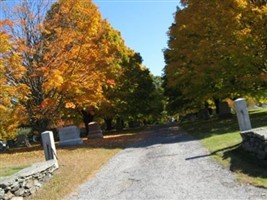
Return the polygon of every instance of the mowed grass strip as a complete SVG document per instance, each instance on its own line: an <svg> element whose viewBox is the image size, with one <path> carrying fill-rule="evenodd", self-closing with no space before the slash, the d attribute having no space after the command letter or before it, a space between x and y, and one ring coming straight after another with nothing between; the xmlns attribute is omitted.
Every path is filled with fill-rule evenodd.
<svg viewBox="0 0 267 200"><path fill-rule="evenodd" d="M16 173L21 170L30 166L28 165L23 166L25 165L20 166L22 165L18 166L6 167L0 167L0 177L9 176Z"/></svg>
<svg viewBox="0 0 267 200"><path fill-rule="evenodd" d="M55 171L54 176L39 189L36 194L26 199L51 200L58 200L72 192L75 192L78 186L94 176L96 172L116 154L121 150L132 143L148 138L151 132L141 132L139 133L131 133L115 134L104 136L104 139L90 139L84 138L84 144L80 146L64 148L57 147L57 152L59 163L59 169ZM18 162L21 165L29 165L33 163L43 161L44 159L44 154L42 149L39 145L32 148L25 148L14 151L11 150L6 153L0 154L0 168L17 166Z"/></svg>
<svg viewBox="0 0 267 200"><path fill-rule="evenodd" d="M267 188L267 172L266 168L267 166L266 161L261 161L259 160L249 153L243 151L240 145L242 141L238 125L237 118L234 114L232 118L224 119L212 118L214 119L192 122L185 122L181 124L184 130L195 137L200 140L204 147L208 149L210 153L208 156L211 156L217 161L227 168L228 168L236 174L238 180L257 186ZM254 110L250 112L250 116L251 122L253 128L264 127L267 125L267 109L260 109L258 110Z"/></svg>

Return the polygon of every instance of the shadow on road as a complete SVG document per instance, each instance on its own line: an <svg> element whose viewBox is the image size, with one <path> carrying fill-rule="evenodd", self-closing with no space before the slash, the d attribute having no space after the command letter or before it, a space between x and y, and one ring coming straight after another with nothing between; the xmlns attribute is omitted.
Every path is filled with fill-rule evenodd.
<svg viewBox="0 0 267 200"><path fill-rule="evenodd" d="M122 149L131 148L141 148L150 146L158 144L166 144L184 142L195 140L195 138L189 135L178 126L178 123L167 123L169 124L159 125L148 127L135 131L127 131L120 133L105 135L103 139L99 138L93 139L82 138L84 143L81 145L62 147L58 146L58 142L56 142L56 149L63 149L68 151L72 151L76 149L89 148L98 148L113 149L118 148ZM43 148L39 145L32 147L28 148L24 148L11 150L5 153L11 154L21 152L30 152L39 151Z"/></svg>
<svg viewBox="0 0 267 200"><path fill-rule="evenodd" d="M129 145L128 148L142 148L159 144L168 144L175 143L186 142L196 140L195 138L189 135L184 131L180 128L179 128L176 123L176 126L172 126L155 129L150 131L150 136L147 138L138 142L134 143Z"/></svg>
<svg viewBox="0 0 267 200"><path fill-rule="evenodd" d="M220 149L219 149L208 154L195 156L193 157L186 158L185 160L189 160L200 159L206 157L207 157L218 154L218 153L222 153L222 158L225 160L229 160L230 166L229 164L229 169L234 172L238 173L242 172L241 173L246 175L249 176L247 177L243 175L243 179L247 179L245 180L250 183L250 182L254 180L250 178L249 177L253 177L255 178L259 177L267 179L267 170L266 172L267 165L267 161L257 159L256 156L244 151L241 146L241 143L235 145ZM262 187L261 183L259 182L255 185Z"/></svg>
<svg viewBox="0 0 267 200"><path fill-rule="evenodd" d="M237 148L239 147L241 143L231 146L225 148L219 149L208 154L196 156L187 158L184 160L191 160L210 156L217 154L219 152L230 150L234 150L232 149Z"/></svg>

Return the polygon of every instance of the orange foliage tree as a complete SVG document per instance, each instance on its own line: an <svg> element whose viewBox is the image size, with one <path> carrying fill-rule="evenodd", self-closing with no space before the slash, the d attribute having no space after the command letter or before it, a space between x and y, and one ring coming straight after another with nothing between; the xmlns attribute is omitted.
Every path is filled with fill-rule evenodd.
<svg viewBox="0 0 267 200"><path fill-rule="evenodd" d="M25 94L27 94L27 87L24 85L9 78L10 77L16 77L17 80L20 80L25 70L21 63L21 56L14 51L16 47L13 41L11 36L4 31L0 31L0 92L1 90L0 97L0 140L5 139L10 139L14 137L18 126L26 120L24 107L20 104L23 99ZM8 23L7 21L0 22L0 27L2 27Z"/></svg>
<svg viewBox="0 0 267 200"><path fill-rule="evenodd" d="M34 126L39 132L43 131L59 119L66 118L73 118L77 119L81 118L81 110L99 106L105 98L103 94L103 88L108 87L120 69L120 60L125 49L125 45L118 32L113 29L107 21L102 19L98 9L91 1L85 0L60 0L54 3L49 11L45 15L43 12L44 4L48 1L34 1L34 5L29 1L22 1L22 4L16 8L16 28L10 27L10 32L16 37L17 50L22 56L22 65L25 67L26 71L21 80L12 75L11 79L15 81L28 86L29 92L26 99L21 103L26 107L30 124Z"/></svg>

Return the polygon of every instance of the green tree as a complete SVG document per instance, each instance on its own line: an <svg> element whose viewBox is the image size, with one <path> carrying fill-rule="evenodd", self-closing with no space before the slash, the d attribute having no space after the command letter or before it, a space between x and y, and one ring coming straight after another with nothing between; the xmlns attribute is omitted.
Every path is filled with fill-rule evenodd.
<svg viewBox="0 0 267 200"><path fill-rule="evenodd" d="M156 88L153 82L153 78L148 69L142 65L142 58L139 53L135 53L131 50L128 50L128 52L124 58L121 67L121 73L117 78L114 87L108 89L107 96L108 102L101 107L101 115L104 116L108 129L112 128L111 127L111 123L114 118L117 118L117 124L121 124L122 120L132 121L139 120L143 120L147 118L152 115L155 111L155 104L151 103L151 102L155 101L156 92Z"/></svg>
<svg viewBox="0 0 267 200"><path fill-rule="evenodd" d="M166 116L166 108L167 100L164 95L163 82L162 78L159 76L155 76L151 75L152 77L153 83L155 87L155 88L151 93L151 101L149 104L149 110L150 108L149 114L147 117L147 121L150 122L160 122L165 120Z"/></svg>

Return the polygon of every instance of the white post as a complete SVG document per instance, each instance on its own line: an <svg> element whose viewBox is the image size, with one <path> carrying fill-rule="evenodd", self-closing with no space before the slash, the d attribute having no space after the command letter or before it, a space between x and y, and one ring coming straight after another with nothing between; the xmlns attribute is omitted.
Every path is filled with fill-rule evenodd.
<svg viewBox="0 0 267 200"><path fill-rule="evenodd" d="M51 159L55 160L55 165L57 169L59 167L57 157L55 145L54 139L52 131L46 131L41 134L42 138L43 150L44 148L45 156L46 160L51 160Z"/></svg>
<svg viewBox="0 0 267 200"><path fill-rule="evenodd" d="M247 108L247 106L246 102L244 98L240 98L236 100L235 99L234 103L237 115L239 126L241 132L246 131L251 129L251 124Z"/></svg>

